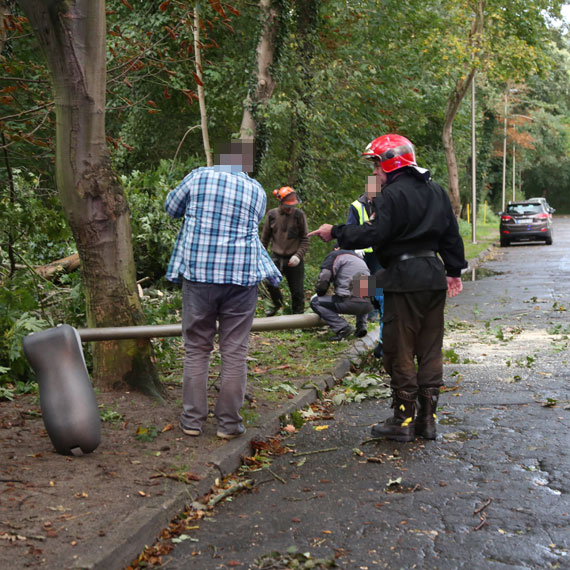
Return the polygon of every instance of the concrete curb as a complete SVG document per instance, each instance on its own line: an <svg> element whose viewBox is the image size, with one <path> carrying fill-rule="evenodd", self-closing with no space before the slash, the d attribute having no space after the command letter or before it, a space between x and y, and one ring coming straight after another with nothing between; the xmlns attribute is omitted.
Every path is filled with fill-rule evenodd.
<svg viewBox="0 0 570 570"><path fill-rule="evenodd" d="M497 247L497 243L492 243L489 247L482 251L476 256L468 261L468 265L463 271L462 269L462 274L466 272L470 271L476 268L484 261L486 257L494 251Z"/></svg>
<svg viewBox="0 0 570 570"><path fill-rule="evenodd" d="M96 570L119 570L124 568L143 551L146 546L154 543L161 530L166 527L173 518L195 500L209 492L216 479L224 477L239 468L243 458L250 453L250 443L252 439L272 436L280 430L282 416L308 405L317 399L317 390L325 390L330 388L350 371L352 365L357 365L361 362L363 353L370 351L376 344L379 333L379 326L362 338L356 340L335 364L331 373L320 376L315 382L316 388L303 389L296 396L262 418L263 425L248 429L247 438L231 440L212 453L207 463L194 465L193 472L200 476L201 480L191 487L167 482L165 492L168 498L149 503L129 515L112 535L103 537L90 554L63 566L75 569Z"/></svg>

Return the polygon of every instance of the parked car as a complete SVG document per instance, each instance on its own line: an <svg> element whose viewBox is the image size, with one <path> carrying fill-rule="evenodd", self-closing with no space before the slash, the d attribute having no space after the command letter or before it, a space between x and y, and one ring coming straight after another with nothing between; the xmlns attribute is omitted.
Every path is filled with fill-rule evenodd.
<svg viewBox="0 0 570 570"><path fill-rule="evenodd" d="M500 246L505 247L516 241L543 241L548 245L553 244L553 228L552 215L541 201L528 201L510 202L507 207L506 211L500 213Z"/></svg>
<svg viewBox="0 0 570 570"><path fill-rule="evenodd" d="M542 197L535 197L533 198L529 198L524 201L529 202L535 203L538 202L543 204L546 210L550 215L552 218L552 215L555 211L555 209L550 206L547 201L546 198Z"/></svg>

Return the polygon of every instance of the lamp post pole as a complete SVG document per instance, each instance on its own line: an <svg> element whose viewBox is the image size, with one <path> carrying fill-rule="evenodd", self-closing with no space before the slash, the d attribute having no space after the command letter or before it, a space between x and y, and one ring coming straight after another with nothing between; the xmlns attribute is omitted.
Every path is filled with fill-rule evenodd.
<svg viewBox="0 0 570 570"><path fill-rule="evenodd" d="M508 101L508 87L505 93L505 100L504 123L504 129L503 152L503 160L502 183L502 206L501 211L505 211L505 203L506 181L506 165L507 143L507 123Z"/></svg>
<svg viewBox="0 0 570 570"><path fill-rule="evenodd" d="M475 129L476 107L475 82L475 73L472 80L472 107L471 111L472 125L471 124L472 132L472 211L472 243L477 244L476 234L477 224L477 207L476 184L476 133Z"/></svg>
<svg viewBox="0 0 570 570"><path fill-rule="evenodd" d="M514 141L513 143L513 150L512 183L512 200L515 201L516 199L516 152L515 154L516 148Z"/></svg>

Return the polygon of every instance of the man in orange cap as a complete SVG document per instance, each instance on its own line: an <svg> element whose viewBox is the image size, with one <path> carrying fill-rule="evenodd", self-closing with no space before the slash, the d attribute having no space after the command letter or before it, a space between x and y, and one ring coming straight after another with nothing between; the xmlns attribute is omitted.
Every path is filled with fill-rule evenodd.
<svg viewBox="0 0 570 570"><path fill-rule="evenodd" d="M279 202L279 207L270 210L267 214L262 233L261 240L266 250L271 242L272 258L279 271L286 277L291 293L291 312L295 314L304 312L304 264L303 260L309 245L307 220L304 212L297 208L299 200L294 189L289 186L285 186L272 192ZM283 305L283 295L278 287L268 284L267 285L273 304L266 312L266 316L274 316Z"/></svg>

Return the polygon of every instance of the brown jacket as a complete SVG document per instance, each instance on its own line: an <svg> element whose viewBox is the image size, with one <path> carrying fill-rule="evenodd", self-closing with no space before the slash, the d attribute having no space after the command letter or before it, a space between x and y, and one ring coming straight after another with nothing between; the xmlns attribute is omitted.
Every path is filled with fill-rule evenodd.
<svg viewBox="0 0 570 570"><path fill-rule="evenodd" d="M263 227L261 239L263 246L267 249L271 241L272 254L282 257L290 257L295 254L302 260L307 251L309 246L309 240L307 236L308 229L306 217L303 211L296 209L289 215L282 213L279 208L273 208L267 214L266 219Z"/></svg>

